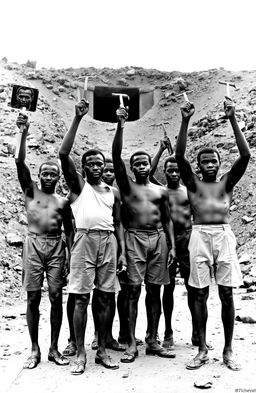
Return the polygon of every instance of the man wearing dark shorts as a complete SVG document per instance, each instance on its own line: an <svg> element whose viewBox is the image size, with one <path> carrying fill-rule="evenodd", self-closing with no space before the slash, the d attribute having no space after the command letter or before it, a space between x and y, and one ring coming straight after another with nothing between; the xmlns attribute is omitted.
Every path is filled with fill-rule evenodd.
<svg viewBox="0 0 256 393"><path fill-rule="evenodd" d="M67 199L56 194L55 189L60 176L60 168L56 162L49 161L45 162L40 166L39 171L40 189L37 185L31 178L29 170L25 163L26 150L25 146L29 125L28 120L26 115L20 114L17 120L17 125L22 131L20 147L15 161L21 187L25 195L25 203L28 220L28 235L25 241L23 251L23 284L24 288L27 292L27 320L32 346L31 355L24 364L24 368L30 369L35 368L42 358L38 341L39 308L44 277L45 271L48 284L49 296L51 304L51 343L48 356L48 360L54 362L58 365L66 365L69 363L68 359L61 355L58 350L58 341L62 320L62 294L64 263L66 259L65 244L62 238L62 233L61 228L63 223L68 250L70 250L73 238L70 204Z"/></svg>
<svg viewBox="0 0 256 393"><path fill-rule="evenodd" d="M178 267L181 277L184 278L184 282L188 292L188 304L192 318L192 343L196 346L196 331L193 319L192 299L193 295L192 289L188 284L190 269L189 254L188 247L192 224L190 206L186 188L180 182L180 174L174 154L165 159L164 164L164 172L167 183L167 187L169 198L170 212L174 228L176 256L169 268L170 283L164 286L163 299L162 297L165 322L165 329L163 347L167 348L174 353L174 347L172 323L171 323L174 304L174 299L175 279ZM162 185L154 176L160 158L170 142L169 137L165 137L160 140L159 149L152 161L150 176L150 180L157 184Z"/></svg>
<svg viewBox="0 0 256 393"><path fill-rule="evenodd" d="M160 291L161 285L169 283L169 279L167 266L170 253L174 253L174 244L173 229L169 212L168 193L165 188L149 182L150 158L146 152L142 151L135 152L130 159L130 166L135 178L135 182L127 175L126 168L121 156L123 140L123 129L127 114L125 108L118 108L117 113L117 128L112 147L112 155L117 185L121 194L125 230L125 238L127 265L128 285L129 344L120 362L128 363L133 362L138 354L135 332L139 299L143 280L146 284L146 305L149 335L147 341L146 354L150 354L168 358L173 357L171 353L157 343L157 333L161 310Z"/></svg>

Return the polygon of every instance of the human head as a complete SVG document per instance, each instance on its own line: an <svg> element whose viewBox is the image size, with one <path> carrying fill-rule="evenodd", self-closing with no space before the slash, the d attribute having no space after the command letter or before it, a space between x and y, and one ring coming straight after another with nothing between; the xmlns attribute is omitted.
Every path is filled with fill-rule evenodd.
<svg viewBox="0 0 256 393"><path fill-rule="evenodd" d="M22 87L22 86L17 89L16 96L17 101L20 108L24 107L29 110L33 101L34 95L33 89L28 88L26 87Z"/></svg>
<svg viewBox="0 0 256 393"><path fill-rule="evenodd" d="M82 172L83 178L85 175L88 179L88 180L93 182L98 181L98 179L102 177L103 170L105 165L105 157L103 153L97 149L89 149L83 154L81 162L82 162Z"/></svg>
<svg viewBox="0 0 256 393"><path fill-rule="evenodd" d="M57 162L49 160L42 163L39 168L39 172L38 176L40 180L42 190L45 192L49 193L53 193L55 190L56 185L60 177L60 168Z"/></svg>
<svg viewBox="0 0 256 393"><path fill-rule="evenodd" d="M197 156L197 163L204 180L207 181L215 181L221 162L219 153L217 149L215 148L209 147L205 147L201 149L200 149Z"/></svg>
<svg viewBox="0 0 256 393"><path fill-rule="evenodd" d="M115 176L113 162L111 158L106 158L105 162L105 166L103 170L103 173L102 178L106 184L112 186L113 182L114 182Z"/></svg>
<svg viewBox="0 0 256 393"><path fill-rule="evenodd" d="M176 159L174 155L172 155L167 158L164 163L164 173L169 187L173 188L174 186L175 188L178 186L180 179L180 172L177 164Z"/></svg>
<svg viewBox="0 0 256 393"><path fill-rule="evenodd" d="M133 172L137 182L140 182L145 180L149 175L151 164L151 158L148 153L145 153L147 152L140 150L142 151L137 151L131 155L130 160L130 167L132 171Z"/></svg>
<svg viewBox="0 0 256 393"><path fill-rule="evenodd" d="M218 157L220 165L221 163L221 161L219 152L216 148L212 147L204 147L200 149L197 155L197 163L199 167L200 165L200 158L203 153L216 153Z"/></svg>

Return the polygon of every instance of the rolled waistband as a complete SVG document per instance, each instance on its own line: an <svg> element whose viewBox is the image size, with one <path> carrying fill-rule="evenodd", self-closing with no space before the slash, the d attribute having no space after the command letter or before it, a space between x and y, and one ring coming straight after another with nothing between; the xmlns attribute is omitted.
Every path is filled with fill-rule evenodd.
<svg viewBox="0 0 256 393"><path fill-rule="evenodd" d="M76 232L80 233L84 233L86 234L90 233L103 234L109 234L107 235L113 234L113 231L109 230L93 229L82 228L78 228L77 227Z"/></svg>
<svg viewBox="0 0 256 393"><path fill-rule="evenodd" d="M193 231L194 230L200 230L198 231L205 230L209 231L212 230L227 230L231 229L231 228L230 224L198 224L200 225L196 224L192 226Z"/></svg>
<svg viewBox="0 0 256 393"><path fill-rule="evenodd" d="M49 233L43 234L31 232L29 230L28 235L29 237L36 238L54 239L60 239L62 234L60 233L53 233L55 234Z"/></svg>

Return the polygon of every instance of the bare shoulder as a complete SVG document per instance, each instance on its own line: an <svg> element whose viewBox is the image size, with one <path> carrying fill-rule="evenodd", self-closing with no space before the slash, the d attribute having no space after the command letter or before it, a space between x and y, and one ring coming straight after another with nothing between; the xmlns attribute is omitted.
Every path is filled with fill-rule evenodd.
<svg viewBox="0 0 256 393"><path fill-rule="evenodd" d="M56 193L57 194L54 194L55 197L57 201L60 206L60 207L65 208L69 206L70 205L70 201L69 198L62 196Z"/></svg>
<svg viewBox="0 0 256 393"><path fill-rule="evenodd" d="M119 190L115 187L111 186L109 186L113 193L116 198L120 199L120 194Z"/></svg>

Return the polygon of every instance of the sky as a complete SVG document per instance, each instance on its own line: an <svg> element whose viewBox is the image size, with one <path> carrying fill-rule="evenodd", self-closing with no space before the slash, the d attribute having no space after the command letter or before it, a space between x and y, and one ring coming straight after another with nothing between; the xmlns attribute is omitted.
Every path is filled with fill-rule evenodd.
<svg viewBox="0 0 256 393"><path fill-rule="evenodd" d="M37 68L46 67L62 68L75 67L116 68L130 66L153 68L163 71L174 71L191 72L223 67L232 71L256 69L255 26L256 4L255 0L121 0L1 0L0 9L1 20L0 25L0 58L5 57L11 62L25 63L29 60L37 61Z"/></svg>

